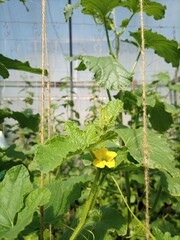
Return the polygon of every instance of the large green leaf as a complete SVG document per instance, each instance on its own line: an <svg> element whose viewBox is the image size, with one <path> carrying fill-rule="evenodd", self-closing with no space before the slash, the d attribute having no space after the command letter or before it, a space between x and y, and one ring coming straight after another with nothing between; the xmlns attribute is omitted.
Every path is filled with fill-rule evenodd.
<svg viewBox="0 0 180 240"><path fill-rule="evenodd" d="M70 177L66 180L61 181L63 180L56 181L46 186L50 191L51 193L51 197L49 203L45 205L45 222L47 225L55 222L62 219L68 210L71 204L77 199L81 196L81 192L83 188L82 188L84 184L91 180L91 176L84 175L82 176L77 176L79 177L73 176Z"/></svg>
<svg viewBox="0 0 180 240"><path fill-rule="evenodd" d="M153 2L149 0L145 0L143 1L144 5L143 7L144 12L149 16L153 16L155 20L158 20L163 18L165 14L166 6L164 6L161 4L157 2ZM140 11L140 9L139 0L124 0L126 1L122 1L118 4L121 6L127 8L134 14Z"/></svg>
<svg viewBox="0 0 180 240"><path fill-rule="evenodd" d="M180 49L178 49L178 43L174 40L170 40L166 38L162 35L151 31L152 30L146 30L144 31L145 43L145 47L148 48L154 49L155 53L164 59L167 63L171 63L173 67L177 67L179 66L180 54ZM140 30L136 32L130 32L130 34L137 42L140 47L141 45L141 32Z"/></svg>
<svg viewBox="0 0 180 240"><path fill-rule="evenodd" d="M55 136L49 140L43 145L39 145L37 148L32 164L30 165L30 169L35 170L33 169L37 169L42 171L45 173L49 173L47 172L54 170L59 164L60 166L63 161L65 157L66 158L69 152L73 152L77 150L77 146L75 145L70 145L69 138L70 137L59 136Z"/></svg>
<svg viewBox="0 0 180 240"><path fill-rule="evenodd" d="M178 176L179 172L177 168L175 168L175 165L173 155L171 150L167 143L166 139L161 135L156 133L153 131L148 129L147 131L148 149L149 157L148 155L149 164L149 168L155 169L164 170L168 172L172 175L174 176ZM126 147L127 147L129 152L134 159L139 163L143 165L143 128L135 129L123 128L125 129L119 129L116 131L121 138L124 142Z"/></svg>
<svg viewBox="0 0 180 240"><path fill-rule="evenodd" d="M11 239L15 237L29 224L30 224L33 218L34 213L40 205L41 206L42 206L48 202L50 198L51 193L50 192L47 188L38 188L29 193L25 200L25 205L23 209L19 212L17 216L17 223L2 235L9 239Z"/></svg>
<svg viewBox="0 0 180 240"><path fill-rule="evenodd" d="M121 90L129 86L132 79L132 75L119 63L111 56L103 57L83 56L78 56L74 57L68 59L70 60L81 60L80 64L79 65L76 69L80 71L81 70L85 70L87 69L93 73L94 73L95 80L99 83L99 85L106 88L106 89L115 90Z"/></svg>
<svg viewBox="0 0 180 240"><path fill-rule="evenodd" d="M19 70L28 72L38 74L42 74L42 70L38 68L32 68L29 63L30 62L24 62L24 63L18 60L11 59L6 57L1 54L0 55L0 74L4 79L9 77L9 74L8 69ZM45 75L48 75L47 70L45 70Z"/></svg>
<svg viewBox="0 0 180 240"><path fill-rule="evenodd" d="M8 170L3 181L0 184L0 238L2 239L6 238L11 239L15 239L17 236L32 220L33 215L36 209L39 205L43 205L48 202L50 195L49 190L45 189L37 189L32 191L33 187L31 183L29 178L30 178L28 170L22 165L19 165Z"/></svg>
<svg viewBox="0 0 180 240"><path fill-rule="evenodd" d="M0 232L2 232L2 228L3 230L6 225L8 229L9 228L13 226L15 217L17 212L23 207L23 201L26 194L32 190L32 186L29 179L29 174L26 168L22 165L19 166L11 168L7 173L3 181L3 182L0 183Z"/></svg>

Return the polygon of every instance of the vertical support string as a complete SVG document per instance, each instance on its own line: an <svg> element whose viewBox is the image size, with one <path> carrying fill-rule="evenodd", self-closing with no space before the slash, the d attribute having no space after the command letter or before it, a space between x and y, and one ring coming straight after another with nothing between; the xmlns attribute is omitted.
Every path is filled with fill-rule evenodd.
<svg viewBox="0 0 180 240"><path fill-rule="evenodd" d="M48 139L50 139L51 135L51 85L50 70L48 58L48 44L46 30L45 32L45 56L46 64L48 72L47 81L47 92L48 90L47 97L48 104L47 107L47 116L48 132ZM52 240L52 224L49 224L49 240ZM51 181L51 174L49 171L49 184ZM45 25L46 27L46 23L45 21Z"/></svg>
<svg viewBox="0 0 180 240"><path fill-rule="evenodd" d="M51 86L50 71L49 63L47 62L49 62L48 59L48 49L47 36L45 36L46 46L46 64L48 72L47 81L47 86L48 96L47 94L48 102L48 117L47 115L48 121L48 139L50 139L51 135Z"/></svg>
<svg viewBox="0 0 180 240"><path fill-rule="evenodd" d="M72 17L70 17L69 20L69 56L72 57L73 55L73 50L72 35ZM73 103L73 94L74 88L73 84L74 86L73 81L73 61L70 61L70 99ZM70 118L73 119L73 108L71 105L70 110ZM68 0L68 4L71 4L71 0Z"/></svg>
<svg viewBox="0 0 180 240"><path fill-rule="evenodd" d="M145 194L146 210L145 214L146 222L146 228L149 230L149 168L148 153L148 149L147 130L147 123L146 119L147 115L146 102L146 87L145 60L145 45L144 30L144 26L143 7L143 0L140 0L140 10L141 30L141 45L142 65L142 95L143 115L143 143L144 163L144 169L145 189ZM146 240L149 240L149 231L147 231L146 232Z"/></svg>
<svg viewBox="0 0 180 240"><path fill-rule="evenodd" d="M42 0L42 38L41 42L42 46L42 54L41 58L42 62L42 84L41 98L41 102L42 106L41 111L41 144L44 144L45 134L45 126L44 128L45 122L45 84L45 47L46 29L46 0ZM43 240L44 238L43 234L44 230L44 210L43 206L41 207L40 208L40 240ZM44 175L41 171L40 186L43 187L44 185Z"/></svg>

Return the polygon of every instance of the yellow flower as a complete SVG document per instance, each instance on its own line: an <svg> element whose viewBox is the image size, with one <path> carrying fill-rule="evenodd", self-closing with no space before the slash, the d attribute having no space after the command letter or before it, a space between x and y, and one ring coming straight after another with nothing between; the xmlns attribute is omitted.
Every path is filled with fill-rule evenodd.
<svg viewBox="0 0 180 240"><path fill-rule="evenodd" d="M93 155L94 154L96 158L93 162L93 165L97 167L98 168L105 168L106 165L109 168L114 168L115 166L115 161L114 159L117 155L117 153L113 151L108 151L108 149L104 147L98 150L93 151Z"/></svg>

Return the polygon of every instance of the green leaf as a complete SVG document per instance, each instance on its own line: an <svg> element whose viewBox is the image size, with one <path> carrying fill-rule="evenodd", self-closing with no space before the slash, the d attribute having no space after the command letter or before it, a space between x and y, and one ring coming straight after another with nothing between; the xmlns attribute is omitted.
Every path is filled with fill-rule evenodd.
<svg viewBox="0 0 180 240"><path fill-rule="evenodd" d="M119 5L119 0L103 0L99 1L95 0L81 0L81 5L84 7L82 11L84 14L88 14L93 16L93 17L98 19L102 21L104 21L105 16L110 12L116 7Z"/></svg>
<svg viewBox="0 0 180 240"><path fill-rule="evenodd" d="M29 193L25 200L25 205L23 209L19 212L17 216L17 220L16 224L3 235L8 238L13 238L17 236L28 224L30 224L33 218L34 213L37 209L39 206L43 206L44 205L49 201L51 193L50 192L47 188L38 188Z"/></svg>
<svg viewBox="0 0 180 240"><path fill-rule="evenodd" d="M177 67L179 66L180 54L180 49L178 49L178 43L174 40L170 40L166 38L162 35L151 31L152 30L146 30L144 31L145 43L145 47L148 48L154 49L154 52L161 57L168 63L171 63L173 67ZM137 32L130 32L130 34L137 42L140 47L141 45L141 32L140 30Z"/></svg>
<svg viewBox="0 0 180 240"><path fill-rule="evenodd" d="M144 9L143 9L145 13L149 16L153 16L155 20L158 20L163 18L165 14L166 6L164 6L161 4L157 2L153 2L149 0L145 0L143 1L144 5ZM119 4L120 6L128 8L133 14L138 13L140 11L139 0L124 0L126 1L121 1Z"/></svg>
<svg viewBox="0 0 180 240"><path fill-rule="evenodd" d="M0 0L0 3L6 3L4 2L8 0Z"/></svg>
<svg viewBox="0 0 180 240"><path fill-rule="evenodd" d="M180 240L180 236L175 236L173 238L169 232L164 232L166 233L161 232L161 230L156 227L154 228L153 229L153 235L155 236L156 240ZM165 231L165 228L164 229Z"/></svg>
<svg viewBox="0 0 180 240"><path fill-rule="evenodd" d="M17 145L13 144L11 145L6 149L4 151L4 157L3 155L2 160L7 161L16 160L20 160L18 159L24 160L25 158L25 157L24 153L16 150L16 146Z"/></svg>
<svg viewBox="0 0 180 240"><path fill-rule="evenodd" d="M156 77L158 81L159 81L166 85L169 83L170 83L171 80L169 74L166 72L161 72L152 76L155 77Z"/></svg>
<svg viewBox="0 0 180 240"><path fill-rule="evenodd" d="M77 150L77 146L75 145L70 145L69 142L69 138L67 137L59 136L55 136L49 140L43 145L39 145L36 150L36 151L32 164L30 165L30 169L32 170L37 169L45 173L49 173L48 172L53 170L63 162L64 158L66 158L69 152L73 152Z"/></svg>
<svg viewBox="0 0 180 240"><path fill-rule="evenodd" d="M73 4L66 4L64 8L64 14L66 22L68 21L68 20L72 15L74 10L80 7L81 5L81 1L79 0L77 3Z"/></svg>
<svg viewBox="0 0 180 240"><path fill-rule="evenodd" d="M175 177L165 172L161 172L163 173L160 173L162 177L163 188L164 188L173 196L179 197L180 195L180 175Z"/></svg>
<svg viewBox="0 0 180 240"><path fill-rule="evenodd" d="M4 79L8 78L9 77L9 73L5 66L3 66L5 65L0 62L0 74L3 78Z"/></svg>
<svg viewBox="0 0 180 240"><path fill-rule="evenodd" d="M11 117L16 120L18 121L19 125L21 128L25 128L27 127L31 129L32 131L37 132L39 129L40 120L40 116L37 112L37 114L33 114L26 109L25 111L21 112L13 112L12 116Z"/></svg>
<svg viewBox="0 0 180 240"><path fill-rule="evenodd" d="M104 130L108 129L114 125L115 121L118 116L121 111L122 113L123 107L123 102L117 99L112 101L111 101L106 104L106 106L101 108L100 113L99 119L95 120L94 123L97 128L104 129Z"/></svg>
<svg viewBox="0 0 180 240"><path fill-rule="evenodd" d="M127 228L127 221L125 217L121 214L121 212L114 208L110 206L105 206L101 208L99 212L95 211L94 212L90 217L90 218L85 227L89 230L89 228L93 229L93 232L95 236L95 239L102 240L114 239L113 237L112 239L110 233L116 232L119 236L123 236L126 234ZM84 231L83 234L84 234L88 231Z"/></svg>
<svg viewBox="0 0 180 240"><path fill-rule="evenodd" d="M95 126L91 125L88 125L85 130L81 130L74 122L70 122L70 121L65 123L64 128L65 132L70 136L70 140L69 138L70 143L71 145L71 143L77 146L79 150L80 149L84 149L88 147L89 147L90 144L92 144L96 143L99 139L98 135L97 134Z"/></svg>
<svg viewBox="0 0 180 240"><path fill-rule="evenodd" d="M7 108L3 109L0 109L0 123L4 123L3 122L6 117L9 118L11 117L12 113L13 112L9 109L5 109Z"/></svg>
<svg viewBox="0 0 180 240"><path fill-rule="evenodd" d="M0 123L2 123L3 122L5 118L13 118L13 119L18 121L20 127L22 128L26 128L26 127L30 129L35 132L39 130L40 119L40 115L38 114L33 114L31 109L27 109L24 111L20 112L12 111L9 109L0 109Z"/></svg>
<svg viewBox="0 0 180 240"><path fill-rule="evenodd" d="M29 179L29 174L27 170L23 165L19 165L10 169L6 174L4 180L0 184L0 233L6 228L8 229L12 227L13 227L16 214L23 206L23 202L25 195L32 190L32 186Z"/></svg>
<svg viewBox="0 0 180 240"><path fill-rule="evenodd" d="M91 180L91 176L84 175L82 176L72 176L67 179L68 180L62 180L56 181L46 186L50 191L51 193L51 197L49 203L45 205L45 224L51 224L57 221L62 219L67 212L71 204L81 196L81 192L83 188L84 184Z"/></svg>
<svg viewBox="0 0 180 240"><path fill-rule="evenodd" d="M148 149L148 154L149 168L154 169L164 170L171 174L173 174L173 176L178 176L179 172L177 168L175 168L175 164L173 154L170 148L167 143L166 139L161 135L153 131L148 129L147 131ZM142 165L143 165L143 128L135 129L123 128L125 129L120 129L116 130L119 136L124 141L125 145L128 149L128 150L131 155L136 161Z"/></svg>
<svg viewBox="0 0 180 240"><path fill-rule="evenodd" d="M99 82L99 85L106 88L106 89L115 90L120 90L125 88L130 85L132 78L131 74L119 63L114 58L110 56L106 57L102 57L84 56L77 56L75 57L69 58L69 60L81 60L81 62L77 68L76 69L80 71L81 70L85 70L86 68L93 73L94 73L94 77L97 82Z"/></svg>
<svg viewBox="0 0 180 240"><path fill-rule="evenodd" d="M170 85L170 89L174 91L180 92L180 85L176 84L174 85Z"/></svg>
<svg viewBox="0 0 180 240"><path fill-rule="evenodd" d="M42 74L42 70L38 68L32 68L29 63L30 62L24 62L24 63L20 61L15 59L16 60L11 59L6 57L1 54L0 55L0 70L2 70L2 72L0 71L1 76L5 79L6 78L8 78L9 74L8 69L11 69L24 71L37 74ZM45 70L45 75L47 76L48 74L47 70Z"/></svg>
<svg viewBox="0 0 180 240"><path fill-rule="evenodd" d="M0 184L0 239L6 238L15 239L20 232L31 222L34 212L38 206L47 203L50 196L50 192L46 189L37 189L32 191L33 187L30 181L29 173L27 169L22 165L18 165L8 170L3 181Z"/></svg>
<svg viewBox="0 0 180 240"><path fill-rule="evenodd" d="M148 107L148 112L150 115L150 116L149 120L152 126L156 131L163 132L169 129L170 128L172 123L173 123L173 119L171 113L170 113L166 111L164 103L157 100L155 106L153 107Z"/></svg>
<svg viewBox="0 0 180 240"><path fill-rule="evenodd" d="M132 111L133 109L137 104L137 96L131 91L124 91L123 94L123 101L124 105L123 105L125 110ZM116 97L118 97L117 94ZM120 96L119 96L120 98L122 97Z"/></svg>

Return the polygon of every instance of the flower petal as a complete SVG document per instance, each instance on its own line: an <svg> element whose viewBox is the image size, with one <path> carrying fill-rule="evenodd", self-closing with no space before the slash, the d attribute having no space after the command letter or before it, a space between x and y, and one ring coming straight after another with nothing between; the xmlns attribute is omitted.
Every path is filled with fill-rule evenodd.
<svg viewBox="0 0 180 240"><path fill-rule="evenodd" d="M98 150L93 151L94 156L95 154L96 159L102 160L103 159L104 159L107 153L107 149L104 147Z"/></svg>
<svg viewBox="0 0 180 240"><path fill-rule="evenodd" d="M104 168L105 166L104 162L106 162L98 159L96 159L93 161L93 165L97 167L98 168Z"/></svg>
<svg viewBox="0 0 180 240"><path fill-rule="evenodd" d="M103 161L105 165L109 168L114 168L115 166L115 160L114 159L111 161Z"/></svg>
<svg viewBox="0 0 180 240"><path fill-rule="evenodd" d="M113 160L117 155L117 153L113 151L107 151L106 156L106 161L108 161L108 162Z"/></svg>

